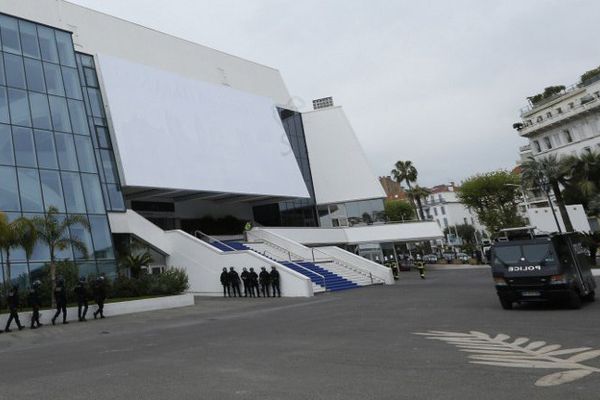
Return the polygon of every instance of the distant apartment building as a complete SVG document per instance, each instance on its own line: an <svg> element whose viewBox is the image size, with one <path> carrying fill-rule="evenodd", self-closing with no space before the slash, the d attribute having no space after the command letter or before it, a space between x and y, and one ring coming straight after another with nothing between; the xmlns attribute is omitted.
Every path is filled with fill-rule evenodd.
<svg viewBox="0 0 600 400"><path fill-rule="evenodd" d="M387 200L403 200L407 198L406 193L400 183L399 183L394 180L389 176L380 176L379 181L385 192Z"/></svg>
<svg viewBox="0 0 600 400"><path fill-rule="evenodd" d="M522 121L513 125L521 137L526 138L529 142L529 148L523 146L520 150L521 159L530 155L536 158L550 154L565 155L577 155L585 152L600 151L600 68L588 72L582 75L580 82L568 87L555 87L547 88L543 93L529 98L530 105L521 110L521 117Z"/></svg>

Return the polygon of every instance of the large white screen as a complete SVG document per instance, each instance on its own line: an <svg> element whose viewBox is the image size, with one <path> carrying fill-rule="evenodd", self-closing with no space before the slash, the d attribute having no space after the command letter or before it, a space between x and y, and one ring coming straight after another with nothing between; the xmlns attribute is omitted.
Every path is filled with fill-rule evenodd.
<svg viewBox="0 0 600 400"><path fill-rule="evenodd" d="M272 100L230 88L185 78L169 72L105 55L98 55L99 67L112 123L117 155L120 160L125 186L131 186L296 197L310 197Z"/></svg>

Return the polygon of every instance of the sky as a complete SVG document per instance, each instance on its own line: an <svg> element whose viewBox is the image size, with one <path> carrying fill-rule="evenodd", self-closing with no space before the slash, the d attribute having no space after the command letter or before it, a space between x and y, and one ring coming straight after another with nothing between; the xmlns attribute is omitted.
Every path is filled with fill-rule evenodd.
<svg viewBox="0 0 600 400"><path fill-rule="evenodd" d="M412 160L419 172L419 184L426 186L463 180L474 174L499 169L512 169L518 157L518 146L528 143L512 129L512 123L519 121L519 110L527 104L526 98L551 85L576 83L582 73L599 65L600 2L596 0L420 0L294 0L70 0L76 3L278 69L302 112L311 109L312 99L333 95L336 105L342 105L376 175L388 175L397 160Z"/></svg>

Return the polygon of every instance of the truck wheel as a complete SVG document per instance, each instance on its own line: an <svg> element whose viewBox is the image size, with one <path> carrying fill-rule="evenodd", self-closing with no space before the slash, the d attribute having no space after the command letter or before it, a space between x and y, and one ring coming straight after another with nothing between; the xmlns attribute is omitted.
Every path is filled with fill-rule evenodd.
<svg viewBox="0 0 600 400"><path fill-rule="evenodd" d="M584 298L584 300L590 302L594 302L595 300L595 291L590 291Z"/></svg>
<svg viewBox="0 0 600 400"><path fill-rule="evenodd" d="M582 305L582 301L581 297L577 291L572 289L569 293L568 298L568 303L570 308L573 309L580 309Z"/></svg>
<svg viewBox="0 0 600 400"><path fill-rule="evenodd" d="M499 297L500 302L503 309L508 310L512 310L513 308L513 302L505 298L501 297Z"/></svg>

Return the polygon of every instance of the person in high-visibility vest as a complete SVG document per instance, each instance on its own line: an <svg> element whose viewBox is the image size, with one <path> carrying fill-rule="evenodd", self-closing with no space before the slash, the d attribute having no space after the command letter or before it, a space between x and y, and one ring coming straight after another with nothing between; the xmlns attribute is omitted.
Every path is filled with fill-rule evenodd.
<svg viewBox="0 0 600 400"><path fill-rule="evenodd" d="M415 264L420 275L421 279L425 279L425 265L423 261L422 260L418 260Z"/></svg>
<svg viewBox="0 0 600 400"><path fill-rule="evenodd" d="M247 241L248 241L248 237L247 233L253 228L252 223L249 221L245 223L244 229L244 233L243 231L244 236L244 240Z"/></svg>

